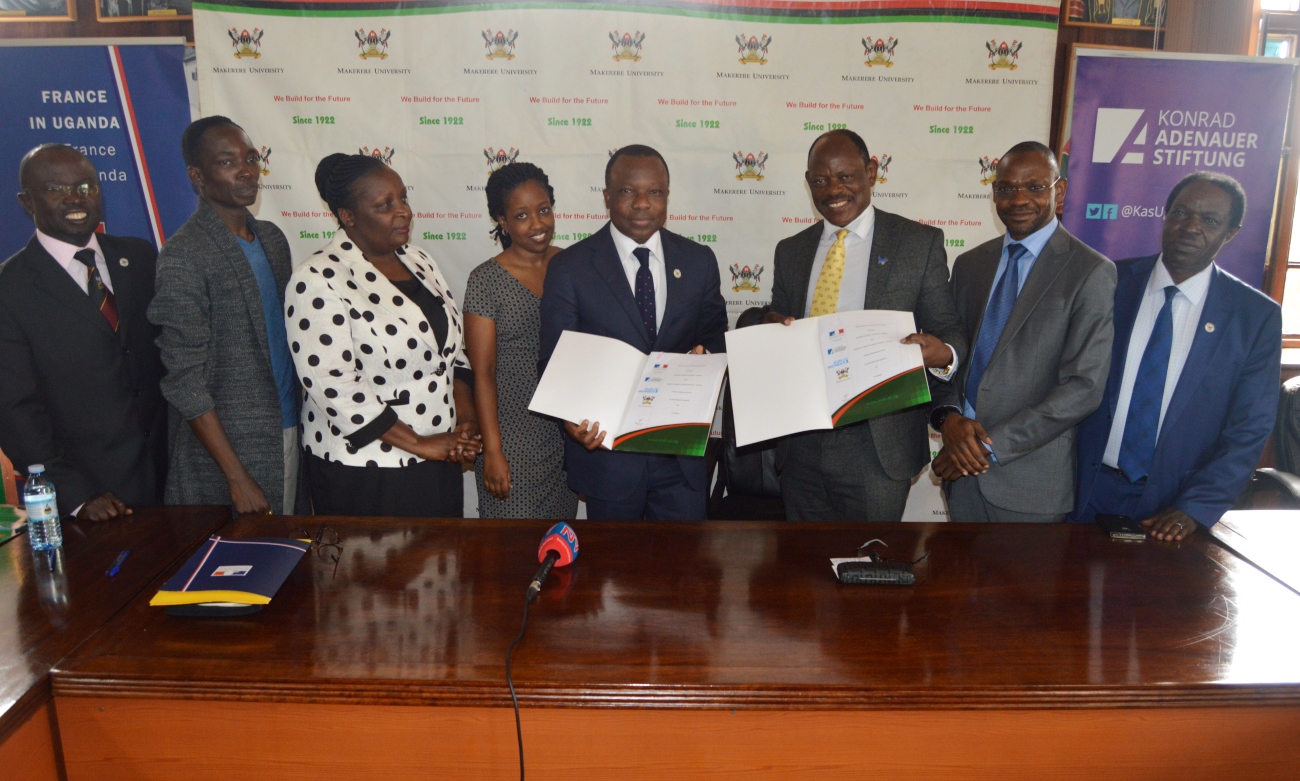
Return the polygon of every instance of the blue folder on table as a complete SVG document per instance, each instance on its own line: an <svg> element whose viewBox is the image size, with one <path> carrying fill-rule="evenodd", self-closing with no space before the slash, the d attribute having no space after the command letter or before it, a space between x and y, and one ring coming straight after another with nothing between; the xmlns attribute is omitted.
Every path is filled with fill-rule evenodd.
<svg viewBox="0 0 1300 781"><path fill-rule="evenodd" d="M273 538L234 539L214 535L195 552L178 573L168 580L150 602L151 606L168 606L219 603L246 605L264 605L269 603L311 544L308 540Z"/></svg>

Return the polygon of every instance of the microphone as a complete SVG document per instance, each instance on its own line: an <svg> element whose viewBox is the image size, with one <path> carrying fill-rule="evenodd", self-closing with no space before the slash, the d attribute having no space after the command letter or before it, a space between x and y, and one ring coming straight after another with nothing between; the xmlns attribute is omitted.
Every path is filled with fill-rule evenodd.
<svg viewBox="0 0 1300 781"><path fill-rule="evenodd" d="M531 603L537 596L554 566L563 567L569 565L577 558L579 551L579 543L575 532L566 522L559 522L549 529L539 545L538 556L541 565L527 589L526 603Z"/></svg>

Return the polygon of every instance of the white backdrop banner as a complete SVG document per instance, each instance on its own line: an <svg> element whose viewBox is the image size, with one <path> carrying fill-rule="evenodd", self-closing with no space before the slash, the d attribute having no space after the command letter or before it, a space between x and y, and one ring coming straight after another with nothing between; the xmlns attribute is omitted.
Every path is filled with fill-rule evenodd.
<svg viewBox="0 0 1300 781"><path fill-rule="evenodd" d="M312 184L315 165L330 152L359 152L383 157L404 177L416 215L413 239L434 255L454 289L461 291L471 269L500 250L490 241L484 186L491 170L517 159L545 168L556 193L556 243L563 247L596 231L604 223L603 172L611 150L630 143L647 143L665 154L671 173L669 229L713 247L720 262L724 293L733 314L769 300L774 245L818 219L803 179L808 145L825 130L847 126L864 136L881 169L873 201L879 208L943 228L951 257L1001 232L990 199L991 166L1007 148L1024 139L1047 141L1059 0L1005 2L893 0L834 2L649 0L639 3L284 2L243 0L220 4L194 3L201 113L228 115L246 129L263 154L263 192L257 216L279 224L299 259L316 251L337 228Z"/></svg>

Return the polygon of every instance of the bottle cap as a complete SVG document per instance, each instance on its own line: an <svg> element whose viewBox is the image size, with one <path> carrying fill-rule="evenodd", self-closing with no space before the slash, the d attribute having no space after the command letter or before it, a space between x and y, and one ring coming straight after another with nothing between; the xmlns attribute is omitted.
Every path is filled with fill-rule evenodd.
<svg viewBox="0 0 1300 781"><path fill-rule="evenodd" d="M44 470L43 464L33 464L28 467L28 472L29 476L33 476L39 474L43 474Z"/></svg>

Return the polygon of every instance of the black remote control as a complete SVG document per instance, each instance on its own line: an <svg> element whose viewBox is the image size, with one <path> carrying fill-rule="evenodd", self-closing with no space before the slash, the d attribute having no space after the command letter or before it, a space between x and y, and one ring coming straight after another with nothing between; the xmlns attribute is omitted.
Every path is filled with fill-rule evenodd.
<svg viewBox="0 0 1300 781"><path fill-rule="evenodd" d="M915 577L910 564L897 562L849 561L838 564L836 570L839 581L846 584L911 585L915 584Z"/></svg>

